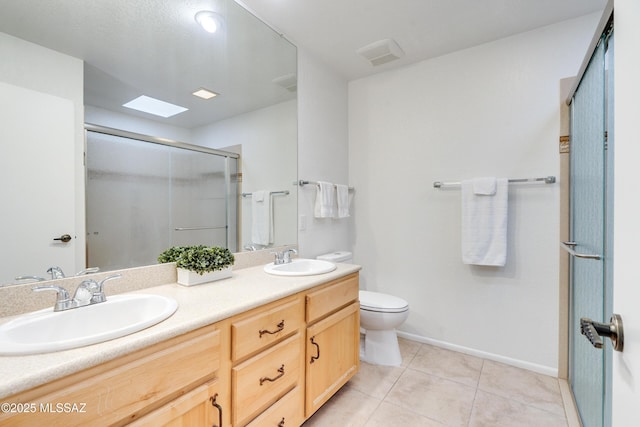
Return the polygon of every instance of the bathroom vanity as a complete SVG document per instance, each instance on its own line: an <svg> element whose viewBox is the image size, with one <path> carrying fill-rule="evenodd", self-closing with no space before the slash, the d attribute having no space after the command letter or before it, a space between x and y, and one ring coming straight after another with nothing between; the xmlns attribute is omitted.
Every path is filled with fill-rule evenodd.
<svg viewBox="0 0 640 427"><path fill-rule="evenodd" d="M10 403L0 415L0 426L13 426L46 424L72 426L79 425L189 426L193 425L238 426L299 426L319 408L356 373L359 367L359 337L358 266L342 264L334 271L323 275L301 277L273 277L263 272L261 266L234 271L233 278L191 288L171 284L153 287L138 292L165 295L177 300L180 306L174 315L160 324L131 335L91 346L54 353L26 356L0 357L0 373L3 377L0 393L0 401Z"/></svg>

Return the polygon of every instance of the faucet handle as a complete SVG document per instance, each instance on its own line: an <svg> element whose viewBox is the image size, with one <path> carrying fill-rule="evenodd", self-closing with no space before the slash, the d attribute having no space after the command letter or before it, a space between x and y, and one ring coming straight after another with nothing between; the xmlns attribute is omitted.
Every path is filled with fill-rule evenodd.
<svg viewBox="0 0 640 427"><path fill-rule="evenodd" d="M274 263L274 265L282 264L284 261L284 252L280 252L274 251L276 252L269 252L275 256Z"/></svg>
<svg viewBox="0 0 640 427"><path fill-rule="evenodd" d="M104 293L104 286L105 282L122 277L121 274L115 274L109 276L97 283L97 287L93 294L92 302L97 303L106 301L106 296Z"/></svg>
<svg viewBox="0 0 640 427"><path fill-rule="evenodd" d="M284 263L290 263L291 261L291 253L296 254L298 254L298 251L294 248L288 248L282 252L283 262Z"/></svg>
<svg viewBox="0 0 640 427"><path fill-rule="evenodd" d="M64 288L59 286L53 285L42 285L33 287L32 290L36 292L49 291L56 291L57 293L56 302L54 307L54 311L59 311L67 309L71 304L71 300L68 291Z"/></svg>

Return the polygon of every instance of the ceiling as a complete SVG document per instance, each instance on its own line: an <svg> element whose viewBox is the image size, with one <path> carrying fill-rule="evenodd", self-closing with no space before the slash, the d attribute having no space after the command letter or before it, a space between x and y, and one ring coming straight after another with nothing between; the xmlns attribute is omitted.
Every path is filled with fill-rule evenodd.
<svg viewBox="0 0 640 427"><path fill-rule="evenodd" d="M295 91L278 84L273 80L296 73L296 48L232 0L51 0L0 0L0 31L14 36L84 60L85 104L189 129L295 98ZM141 95L145 95L186 107L188 111L166 119L128 109L121 105ZM207 33L197 25L193 15L200 10L212 10L224 17L223 31L213 34ZM190 94L202 86L221 95L207 102Z"/></svg>
<svg viewBox="0 0 640 427"><path fill-rule="evenodd" d="M298 46L303 48L345 77L350 80L435 57L583 15L603 10L608 0L321 0L236 0ZM395 39L406 55L392 62L374 67L362 57L356 54L356 50L378 40Z"/></svg>

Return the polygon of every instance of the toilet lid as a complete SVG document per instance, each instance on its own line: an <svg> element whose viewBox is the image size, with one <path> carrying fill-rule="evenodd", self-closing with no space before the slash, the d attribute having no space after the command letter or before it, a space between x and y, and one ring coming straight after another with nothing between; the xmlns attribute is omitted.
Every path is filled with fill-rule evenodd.
<svg viewBox="0 0 640 427"><path fill-rule="evenodd" d="M403 312L408 310L408 303L401 298L386 294L360 290L359 295L361 309L372 311L393 313L398 312Z"/></svg>

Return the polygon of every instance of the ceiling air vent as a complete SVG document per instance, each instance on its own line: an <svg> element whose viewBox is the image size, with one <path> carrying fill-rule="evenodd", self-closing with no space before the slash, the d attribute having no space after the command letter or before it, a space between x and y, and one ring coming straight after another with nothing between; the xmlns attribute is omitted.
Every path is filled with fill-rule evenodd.
<svg viewBox="0 0 640 427"><path fill-rule="evenodd" d="M394 40L390 39L384 39L370 44L359 49L356 52L368 60L374 67L397 59L404 56L404 52Z"/></svg>
<svg viewBox="0 0 640 427"><path fill-rule="evenodd" d="M273 83L278 85L286 89L291 92L296 92L297 88L297 76L294 74L289 74L278 77L272 80Z"/></svg>

